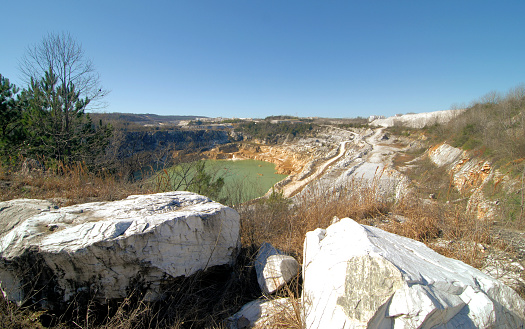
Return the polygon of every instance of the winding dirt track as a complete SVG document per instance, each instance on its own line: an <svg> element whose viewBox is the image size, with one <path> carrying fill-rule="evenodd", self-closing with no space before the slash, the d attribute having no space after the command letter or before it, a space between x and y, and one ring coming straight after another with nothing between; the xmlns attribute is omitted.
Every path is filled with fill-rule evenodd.
<svg viewBox="0 0 525 329"><path fill-rule="evenodd" d="M286 198L290 197L301 191L306 185L322 176L328 167L335 163L346 153L347 149L347 144L351 141L344 141L340 143L339 150L338 154L334 157L329 159L325 162L317 167L314 172L303 179L299 180L294 180L292 177L292 181L284 186L281 191Z"/></svg>
<svg viewBox="0 0 525 329"><path fill-rule="evenodd" d="M344 157L349 148L348 144L354 145L359 144L365 155L364 163L377 164L376 166L364 166L361 171L366 171L367 167L371 172L361 172L359 174L373 177L376 173L378 165L388 165L397 150L387 143L382 143L382 136L385 128L378 128L372 133L365 136L354 133L354 141L347 140L340 143L337 155L327 160L316 167L312 173L301 179L291 176L291 181L282 187L281 191L284 197L291 197L302 191L309 183L318 179L327 172L329 168ZM356 166L362 166L362 162Z"/></svg>

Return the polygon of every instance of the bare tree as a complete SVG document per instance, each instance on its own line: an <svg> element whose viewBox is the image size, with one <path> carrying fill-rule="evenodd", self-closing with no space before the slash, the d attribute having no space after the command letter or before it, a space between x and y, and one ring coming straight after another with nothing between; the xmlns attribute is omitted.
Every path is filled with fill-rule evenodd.
<svg viewBox="0 0 525 329"><path fill-rule="evenodd" d="M20 69L28 85L28 89L23 93L27 106L25 120L30 127L27 139L27 154L37 154L41 156L51 156L56 159L67 163L73 161L85 161L93 163L95 156L103 152L111 132L111 127L103 125L101 121L98 126L93 123L85 111L103 106L102 99L107 93L100 85L99 75L95 70L91 60L86 58L80 44L68 33L49 34L43 38L41 43L28 48L26 53L20 62Z"/></svg>
<svg viewBox="0 0 525 329"><path fill-rule="evenodd" d="M489 92L480 98L481 103L492 104L492 105L497 104L502 101L502 96L498 91L494 91L494 90Z"/></svg>
<svg viewBox="0 0 525 329"><path fill-rule="evenodd" d="M41 43L36 44L27 48L26 53L19 62L19 68L21 72L25 83L30 86L32 80L37 81L46 75L46 72L53 73L58 79L56 86L65 90L73 85L82 98L89 99L89 109L101 108L105 105L101 99L108 94L108 91L101 86L99 73L98 75L91 60L85 56L82 46L68 33L64 32L60 34L55 34L51 33L43 38Z"/></svg>

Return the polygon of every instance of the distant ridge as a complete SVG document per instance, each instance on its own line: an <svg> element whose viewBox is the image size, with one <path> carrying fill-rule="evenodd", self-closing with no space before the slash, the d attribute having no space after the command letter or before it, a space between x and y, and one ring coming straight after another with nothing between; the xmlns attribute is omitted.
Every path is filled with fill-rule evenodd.
<svg viewBox="0 0 525 329"><path fill-rule="evenodd" d="M186 115L168 115L146 114L124 113L114 112L112 113L91 113L90 116L95 120L101 119L105 121L122 121L138 123L144 124L151 123L167 123L180 121L185 120L192 120L208 118L204 116Z"/></svg>

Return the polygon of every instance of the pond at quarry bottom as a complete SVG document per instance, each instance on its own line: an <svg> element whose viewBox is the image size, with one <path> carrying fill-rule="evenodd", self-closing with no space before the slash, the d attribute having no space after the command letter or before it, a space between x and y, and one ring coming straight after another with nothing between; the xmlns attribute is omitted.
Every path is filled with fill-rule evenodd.
<svg viewBox="0 0 525 329"><path fill-rule="evenodd" d="M268 192L274 184L288 176L275 173L275 164L263 161L255 160L205 160L206 164L206 171L217 176L214 177L223 177L225 181L225 185L220 194L221 199L225 198L232 200L236 203L245 202L262 196Z"/></svg>

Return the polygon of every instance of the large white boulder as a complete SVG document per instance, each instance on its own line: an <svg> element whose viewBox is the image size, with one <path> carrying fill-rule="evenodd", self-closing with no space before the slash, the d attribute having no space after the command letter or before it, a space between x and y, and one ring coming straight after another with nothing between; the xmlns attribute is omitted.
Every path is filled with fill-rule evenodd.
<svg viewBox="0 0 525 329"><path fill-rule="evenodd" d="M8 299L20 303L29 298L39 298L44 307L57 307L53 303L69 302L77 293L86 292L93 294L98 301L124 297L135 288L145 289L147 299L154 300L162 297L161 283L169 278L188 276L212 266L230 264L234 261L239 245L239 216L236 211L197 194L186 192L170 192L158 194L131 196L121 201L88 203L55 209L50 203L40 200L14 200L0 203L0 282L3 293Z"/></svg>
<svg viewBox="0 0 525 329"><path fill-rule="evenodd" d="M327 228L308 232L305 238L303 272L303 300L306 328L494 328L524 328L525 301L519 297L515 291L480 271L459 261L442 256L420 243L376 228L359 224L349 218L345 218Z"/></svg>

